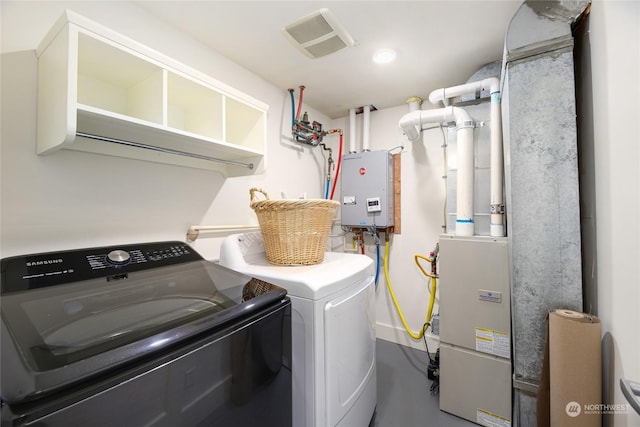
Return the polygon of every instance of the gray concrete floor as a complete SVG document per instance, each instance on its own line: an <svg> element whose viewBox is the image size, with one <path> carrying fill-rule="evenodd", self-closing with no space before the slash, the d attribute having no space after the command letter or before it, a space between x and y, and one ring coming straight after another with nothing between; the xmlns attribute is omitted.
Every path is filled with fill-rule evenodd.
<svg viewBox="0 0 640 427"><path fill-rule="evenodd" d="M439 395L431 393L430 389L432 382L427 375L428 358L426 353L415 349L378 339L376 345L377 367L377 394L378 398L376 410L369 427L468 427L477 425L458 417L439 410Z"/></svg>

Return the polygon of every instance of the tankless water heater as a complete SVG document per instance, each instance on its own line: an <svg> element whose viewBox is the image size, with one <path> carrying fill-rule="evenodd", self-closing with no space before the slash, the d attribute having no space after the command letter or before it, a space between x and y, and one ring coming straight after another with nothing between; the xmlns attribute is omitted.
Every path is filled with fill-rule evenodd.
<svg viewBox="0 0 640 427"><path fill-rule="evenodd" d="M342 199L341 217L343 226L368 228L367 227L385 228L394 226L394 195L393 156L386 150L346 154L342 158L342 168L341 177Z"/></svg>

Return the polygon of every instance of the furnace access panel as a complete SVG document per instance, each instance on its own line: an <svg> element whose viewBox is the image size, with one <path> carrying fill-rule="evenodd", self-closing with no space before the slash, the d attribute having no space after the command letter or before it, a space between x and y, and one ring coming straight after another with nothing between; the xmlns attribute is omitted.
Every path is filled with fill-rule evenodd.
<svg viewBox="0 0 640 427"><path fill-rule="evenodd" d="M344 155L342 159L341 185L342 189L342 204L341 217L343 226L354 227L367 227L386 228L394 225L393 156L386 150L370 151Z"/></svg>

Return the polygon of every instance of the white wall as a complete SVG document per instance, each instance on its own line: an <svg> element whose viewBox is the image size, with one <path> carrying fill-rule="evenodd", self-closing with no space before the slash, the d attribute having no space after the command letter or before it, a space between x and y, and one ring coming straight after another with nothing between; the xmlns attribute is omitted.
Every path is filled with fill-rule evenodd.
<svg viewBox="0 0 640 427"><path fill-rule="evenodd" d="M255 214L249 207L249 187L261 186L277 199L283 191L292 197L306 192L309 197L323 197L324 161L319 150L292 142L290 135L291 104L287 88L277 88L193 40L167 26L133 4L124 2L3 2L1 6L2 30L2 66L1 215L0 256L82 247L165 240L185 240L189 225L257 224ZM268 124L267 172L261 175L225 179L215 172L63 150L44 157L35 155L37 84L37 64L34 49L65 8L71 9L215 78L269 105ZM222 234L204 234L194 245L206 258L216 258ZM327 124L330 119L306 107L312 119ZM338 138L326 140L337 150Z"/></svg>
<svg viewBox="0 0 640 427"><path fill-rule="evenodd" d="M598 315L602 322L603 333L611 336L614 346L612 381L611 387L614 393L611 403L625 404L618 382L621 377L640 382L640 335L637 330L640 323L640 186L640 95L640 3L631 1L607 1L597 0L593 3L590 19L594 114L598 295ZM371 116L371 150L386 149L405 144L402 156L402 233L393 237L391 248L390 273L396 294L410 326L417 331L423 323L428 299L427 282L413 263L413 253L427 254L439 237L444 193L441 180L442 170L441 135L439 130L425 131L425 142L409 144L397 127L397 122L408 110L405 105L373 112ZM377 337L424 349L423 343L409 338L405 333L381 276L377 291ZM614 426L640 426L640 417L630 409L614 414ZM415 88L418 95L436 88ZM367 245L367 254L374 257L374 246ZM346 128L345 120L333 122Z"/></svg>
<svg viewBox="0 0 640 427"><path fill-rule="evenodd" d="M321 197L323 193L324 161L320 149L292 143L290 136L290 98L285 88L277 88L164 24L134 5L123 2L2 2L2 141L1 148L0 248L2 257L25 253L83 247L164 240L183 240L190 225L256 224L255 214L249 207L248 189L253 186L263 187L275 198L281 198L281 192L296 197L306 192L308 197ZM69 8L269 104L267 172L263 175L226 179L213 172L64 150L47 156L36 156L35 148L37 61L33 50L65 8ZM402 179L403 233L392 237L390 260L390 277L407 320L414 331L420 330L426 315L429 283L414 264L413 254L429 255L441 231L444 192L441 131L435 130L425 132L425 142L409 145L396 124L409 108L402 106L373 112L371 116L371 150L377 150L406 145L402 155ZM377 295L378 336L424 349L423 341L410 339L404 331L388 294L381 269ZM203 233L193 246L207 258L217 258L224 233ZM344 144L347 152L349 137L348 120L331 120L306 107L312 119L322 122L326 128L345 129ZM323 141L337 153L339 137L331 134ZM335 250L342 250L342 237L330 241ZM360 147L362 115L358 115L358 138ZM375 246L368 244L367 255L375 257ZM310 87L306 91L322 89Z"/></svg>
<svg viewBox="0 0 640 427"><path fill-rule="evenodd" d="M279 199L281 190L294 197L306 191L309 197L321 197L324 160L318 150L293 144L289 136L290 105L286 88L277 88L151 17L133 4L119 2L1 2L2 35L2 99L0 239L1 256L77 247L170 239L184 240L189 225L255 223L255 216L248 206L248 187L261 185ZM225 180L217 173L83 153L61 152L45 157L35 156L36 64L33 49L66 6L179 60L270 105L268 120L268 167L265 175ZM594 1L591 18L595 121L599 311L604 331L612 334L615 344L615 376L640 381L640 342L638 331L640 320L640 234L637 227L640 216L640 144L639 66L640 46L640 3ZM414 253L427 255L437 241L441 231L444 188L440 130L426 130L423 142L408 144L396 124L408 110L404 105L371 113L371 150L405 146L402 156L402 233L391 237L390 277L408 322L415 332L423 325L428 301L427 282L413 262ZM407 337L391 302L381 273L377 293L378 336L423 349L423 343ZM217 258L220 235L201 237L194 246L209 258ZM310 116L330 127L346 128L344 146L348 146L348 120L330 120L310 109ZM631 413L616 415L616 426L638 425L638 417ZM337 152L337 136L325 140ZM616 404L625 402L616 386ZM417 94L426 93L435 88L416 88ZM367 253L373 257L376 248L368 244ZM341 238L334 238L333 246L341 246Z"/></svg>
<svg viewBox="0 0 640 427"><path fill-rule="evenodd" d="M623 377L640 383L640 229L639 223L640 213L640 116L640 2L606 1L597 0L592 5L590 29L592 63L596 200L598 315L602 323L603 334L608 333L613 342L614 363L612 377L615 394L613 403L626 403L618 385L619 379ZM640 426L640 417L631 409L627 412L615 414L614 426Z"/></svg>
<svg viewBox="0 0 640 427"><path fill-rule="evenodd" d="M389 263L389 274L395 293L408 324L414 332L418 333L425 321L429 297L428 289L431 284L414 263L414 254L428 255L438 241L444 222L443 209L445 186L442 177L444 173L442 145L444 136L439 129L426 130L420 142L410 143L398 126L399 119L409 111L408 104L371 112L370 120L370 151L387 150L404 145L401 155L401 233L391 235ZM412 339L405 331L389 294L381 265L376 293L376 334L380 338L425 350L424 341ZM362 114L358 114L356 119L357 151L362 148ZM333 121L333 126L346 129L345 144L348 148L349 130L348 118ZM371 239L365 239L367 255L375 258L375 246ZM381 263L384 252L384 241L381 242ZM425 261L422 267L429 271L430 266ZM428 101L423 108L431 108ZM426 88L416 88L418 92ZM432 339L429 345L436 344Z"/></svg>

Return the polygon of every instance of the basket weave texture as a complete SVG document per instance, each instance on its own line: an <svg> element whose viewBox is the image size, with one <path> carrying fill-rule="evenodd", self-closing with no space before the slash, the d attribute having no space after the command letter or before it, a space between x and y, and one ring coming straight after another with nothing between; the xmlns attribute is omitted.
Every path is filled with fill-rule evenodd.
<svg viewBox="0 0 640 427"><path fill-rule="evenodd" d="M257 188L250 188L250 207L255 211L259 223L268 262L279 265L308 265L317 264L323 261L332 221L339 202L323 199L298 199L270 200L268 195L264 190ZM257 193L261 193L266 199L258 200Z"/></svg>

